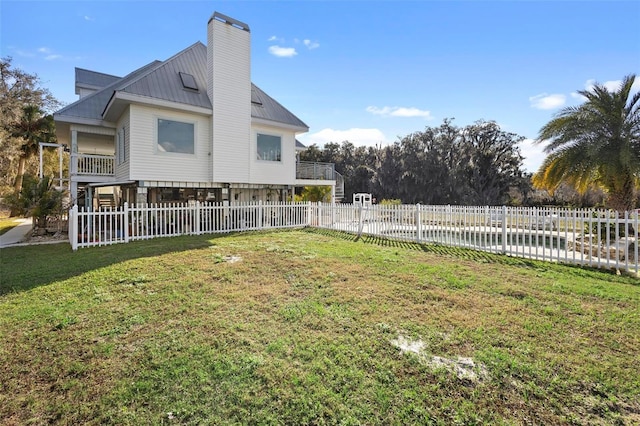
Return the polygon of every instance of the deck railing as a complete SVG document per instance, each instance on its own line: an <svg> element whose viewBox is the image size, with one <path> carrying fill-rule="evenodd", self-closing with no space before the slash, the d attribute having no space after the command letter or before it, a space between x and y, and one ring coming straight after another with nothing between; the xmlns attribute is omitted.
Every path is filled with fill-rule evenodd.
<svg viewBox="0 0 640 426"><path fill-rule="evenodd" d="M88 154L76 154L72 156L72 173L79 175L104 176L114 176L115 156Z"/></svg>
<svg viewBox="0 0 640 426"><path fill-rule="evenodd" d="M274 204L252 203L233 205L197 203L186 204L126 205L117 209L84 210L75 206L69 213L69 237L73 249L158 237L311 226L378 238L460 247L524 258L623 270L640 273L638 238L640 223L637 213L619 215L611 210L581 209L452 206L384 205L363 206L351 204L296 203Z"/></svg>
<svg viewBox="0 0 640 426"><path fill-rule="evenodd" d="M328 180L335 180L335 163L309 162L301 161L296 163L296 178L299 179Z"/></svg>

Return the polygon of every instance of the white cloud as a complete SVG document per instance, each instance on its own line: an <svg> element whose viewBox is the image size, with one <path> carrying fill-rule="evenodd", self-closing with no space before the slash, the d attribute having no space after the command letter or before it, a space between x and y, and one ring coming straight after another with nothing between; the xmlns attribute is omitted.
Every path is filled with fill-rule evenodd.
<svg viewBox="0 0 640 426"><path fill-rule="evenodd" d="M420 117L428 119L432 119L431 112L427 110L421 110L417 108L413 107L390 107L386 106L382 108L380 108L373 106L368 106L365 111L375 115L387 116L396 117Z"/></svg>
<svg viewBox="0 0 640 426"><path fill-rule="evenodd" d="M299 137L300 141L306 145L316 144L321 147L330 142L340 143L347 140L357 146L368 146L385 145L388 143L386 137L379 129L373 128L366 129L360 128L353 128L345 130L339 130L327 128L315 133L303 135Z"/></svg>
<svg viewBox="0 0 640 426"><path fill-rule="evenodd" d="M306 40L303 40L304 45L310 50L312 50L317 48L321 45L320 44L316 42L312 42L312 41L308 39L304 39Z"/></svg>
<svg viewBox="0 0 640 426"><path fill-rule="evenodd" d="M606 81L602 84L608 91L613 92L619 90L623 80L612 80L610 81ZM590 79L585 82L585 90L590 91L592 90L596 82L596 79ZM633 85L631 91L633 92L640 91L640 78L636 77Z"/></svg>
<svg viewBox="0 0 640 426"><path fill-rule="evenodd" d="M536 144L534 139L527 138L520 143L520 151L524 158L523 163L523 167L528 171L532 173L537 172L540 166L543 162L547 155L543 152L544 144Z"/></svg>
<svg viewBox="0 0 640 426"><path fill-rule="evenodd" d="M280 40L277 36L273 35L274 36L269 37L268 41L273 41Z"/></svg>
<svg viewBox="0 0 640 426"><path fill-rule="evenodd" d="M562 94L551 94L543 93L538 95L530 97L529 98L532 107L537 109L541 109L545 110L558 108L565 104L566 96Z"/></svg>
<svg viewBox="0 0 640 426"><path fill-rule="evenodd" d="M583 102L587 99L584 96L576 92L573 92L570 94L572 98L576 99L582 102Z"/></svg>
<svg viewBox="0 0 640 426"><path fill-rule="evenodd" d="M63 56L59 54L54 54L50 48L46 47L41 47L37 49L37 52L43 54L44 56L45 54L44 59L48 61L54 60L61 59Z"/></svg>
<svg viewBox="0 0 640 426"><path fill-rule="evenodd" d="M292 57L298 54L297 53L294 47L281 47L277 45L273 45L275 46L270 46L268 50L270 54L271 54L277 57Z"/></svg>
<svg viewBox="0 0 640 426"><path fill-rule="evenodd" d="M615 91L619 90L622 80L612 80L610 81L605 81L602 85L609 91ZM591 91L596 83L596 79L590 79L585 82L584 86L586 91ZM631 93L634 93L640 91L640 78L636 78L633 85L632 84ZM571 92L571 97L581 102L588 100L584 96L576 92Z"/></svg>
<svg viewBox="0 0 640 426"><path fill-rule="evenodd" d="M85 21L94 21L95 19L87 15L85 15L84 18Z"/></svg>

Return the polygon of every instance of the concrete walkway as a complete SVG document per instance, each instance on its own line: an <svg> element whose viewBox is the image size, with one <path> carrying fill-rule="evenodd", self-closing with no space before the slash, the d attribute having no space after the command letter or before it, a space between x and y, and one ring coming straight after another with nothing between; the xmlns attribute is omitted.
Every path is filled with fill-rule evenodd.
<svg viewBox="0 0 640 426"><path fill-rule="evenodd" d="M0 236L0 248L3 248L11 246L20 244L31 231L32 229L32 218L21 219L19 224L4 234Z"/></svg>

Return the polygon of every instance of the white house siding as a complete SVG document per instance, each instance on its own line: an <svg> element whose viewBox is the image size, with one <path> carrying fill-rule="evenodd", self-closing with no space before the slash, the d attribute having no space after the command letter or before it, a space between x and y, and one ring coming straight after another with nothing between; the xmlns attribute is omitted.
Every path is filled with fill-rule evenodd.
<svg viewBox="0 0 640 426"><path fill-rule="evenodd" d="M276 185L293 185L295 181L295 134L293 131L276 127L254 124L252 127L251 136L250 153L251 157L250 166L250 179L249 183ZM281 161L263 161L257 159L257 133L276 136L281 136Z"/></svg>
<svg viewBox="0 0 640 426"><path fill-rule="evenodd" d="M131 105L130 110L129 152L130 174L129 179L147 181L188 182L210 182L210 117L194 114L189 114L165 109L153 108L137 105ZM193 155L163 152L157 150L157 119L165 119L191 123L194 123L195 146Z"/></svg>
<svg viewBox="0 0 640 426"><path fill-rule="evenodd" d="M116 131L116 150L117 148L117 133L122 131L124 128L125 161L118 165L117 157L116 153L115 178L116 181L124 181L129 180L130 151L130 144L131 140L130 133L130 115L129 108L127 108L118 121Z"/></svg>
<svg viewBox="0 0 640 426"><path fill-rule="evenodd" d="M251 110L250 53L250 33L212 18L208 25L208 63L209 95L213 106L212 127L213 148L212 152L213 172L213 182L244 183L249 182Z"/></svg>

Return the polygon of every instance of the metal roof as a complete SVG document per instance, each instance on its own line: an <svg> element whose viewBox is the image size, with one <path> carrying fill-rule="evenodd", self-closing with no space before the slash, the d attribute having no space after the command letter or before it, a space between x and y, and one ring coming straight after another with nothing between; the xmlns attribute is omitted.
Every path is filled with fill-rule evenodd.
<svg viewBox="0 0 640 426"><path fill-rule="evenodd" d="M162 64L131 82L121 86L118 90L124 92L142 96L211 109L212 105L207 94L206 68L207 60L207 48L200 41L166 60ZM199 90L185 90L179 75L180 72L191 74L195 80Z"/></svg>
<svg viewBox="0 0 640 426"><path fill-rule="evenodd" d="M76 89L79 87L95 89L101 89L121 79L122 77L112 75L75 67L75 79Z"/></svg>
<svg viewBox="0 0 640 426"><path fill-rule="evenodd" d="M102 113L114 91L124 84L125 85L151 69L162 63L159 61L154 61L136 70L124 77L110 84L104 88L81 99L71 104L66 106L54 113L54 119L59 120L61 116L85 118L89 119L102 120Z"/></svg>
<svg viewBox="0 0 640 426"><path fill-rule="evenodd" d="M55 120L68 122L73 121L72 117L99 120L103 120L103 113L116 92L122 92L151 99L155 99L212 110L212 105L207 93L207 47L200 41L162 62L155 61L121 78L91 71L76 68L76 79L80 75L81 79L102 83L113 78L117 79L99 90L61 109L54 114ZM251 82L251 113L252 117L300 128L309 129L305 123ZM199 90L184 89L179 72L191 74L194 78Z"/></svg>
<svg viewBox="0 0 640 426"><path fill-rule="evenodd" d="M252 82L252 96L251 111L252 117L273 121L297 127L303 127L308 129L308 126L296 116L264 92ZM254 98L260 100L260 103L254 102Z"/></svg>

